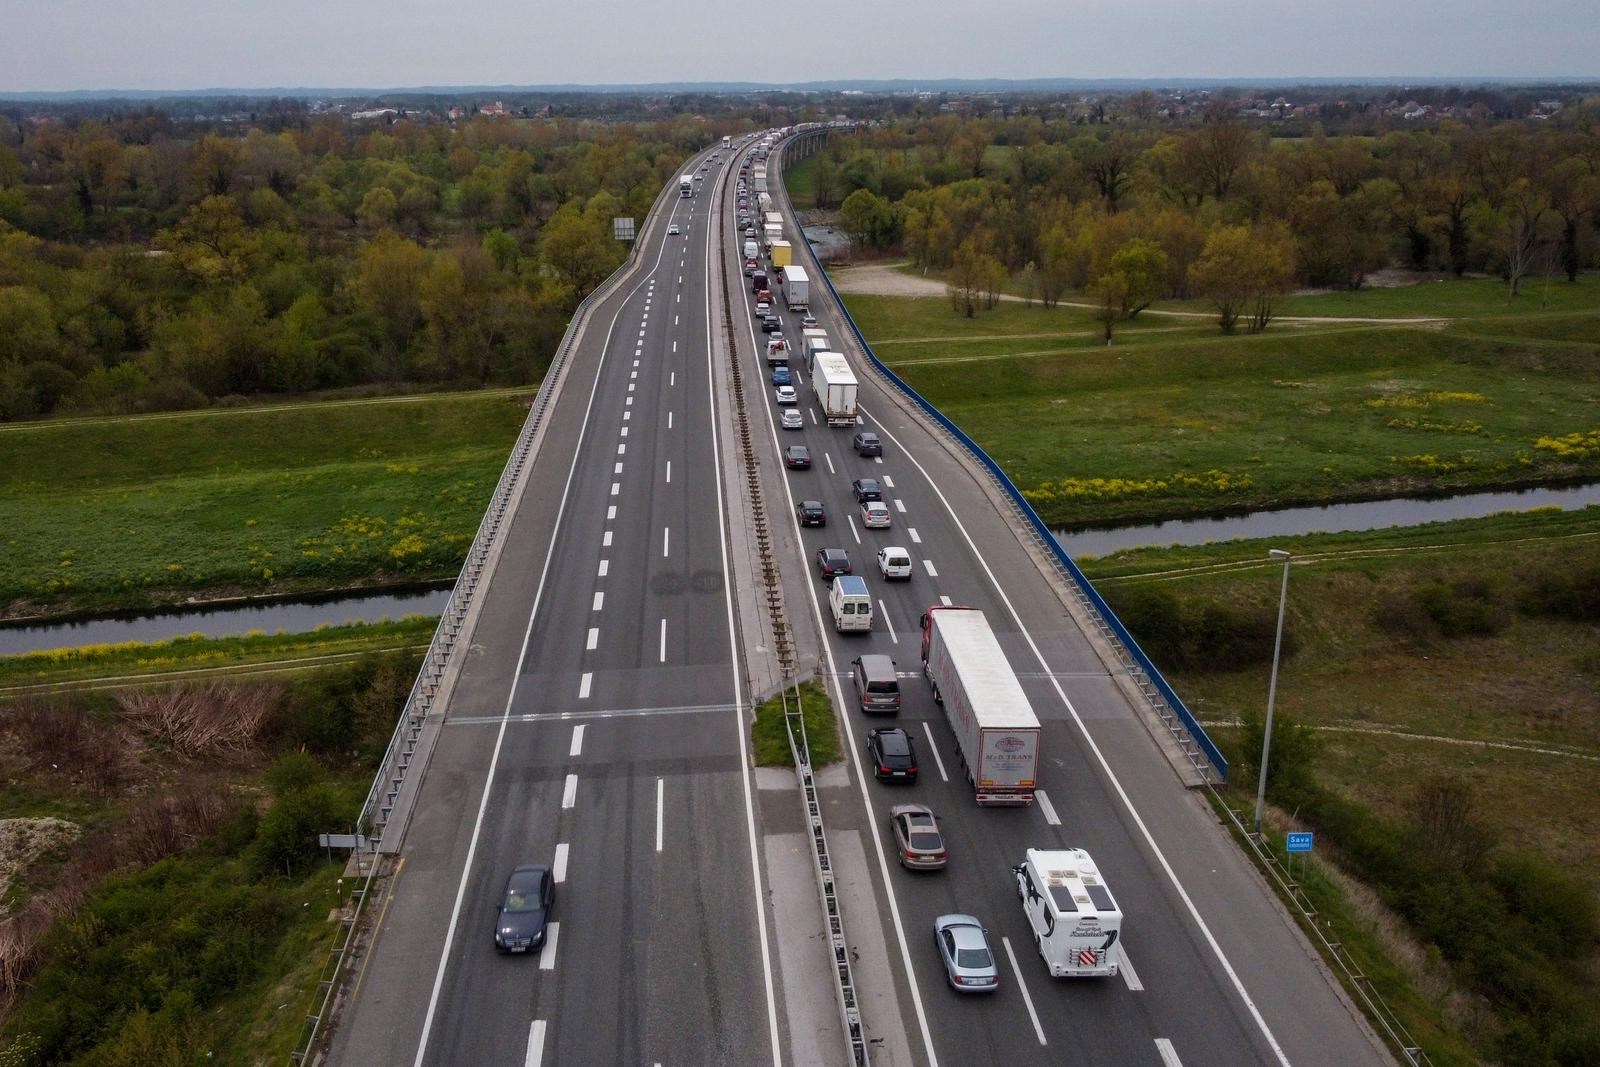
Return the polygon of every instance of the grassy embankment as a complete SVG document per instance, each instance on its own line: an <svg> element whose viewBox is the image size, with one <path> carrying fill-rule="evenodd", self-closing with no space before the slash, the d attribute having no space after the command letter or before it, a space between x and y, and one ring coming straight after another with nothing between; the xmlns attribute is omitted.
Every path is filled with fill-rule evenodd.
<svg viewBox="0 0 1600 1067"><path fill-rule="evenodd" d="M1272 327L1262 335L1224 337L1209 322L1142 316L1121 330L1113 347L1100 343L1084 310L1005 304L974 319L957 318L943 300L851 295L848 304L880 356L974 436L1012 475L1048 521L1063 525L1150 520L1213 512L1600 477L1600 276L1563 295L1564 309L1529 315L1526 304L1432 327L1343 324ZM1415 293L1406 304L1385 290L1372 293L1390 314L1417 314L1424 303ZM1427 286L1460 302L1490 292L1470 281Z"/></svg>
<svg viewBox="0 0 1600 1067"><path fill-rule="evenodd" d="M9 618L115 611L231 596L286 594L454 577L526 413L526 390L384 398L374 401L206 411L112 420L57 420L0 427L0 524L7 560L0 572L0 613Z"/></svg>
<svg viewBox="0 0 1600 1067"><path fill-rule="evenodd" d="M1600 762L1600 671L1594 605L1600 580L1600 511L1503 516L1406 530L1273 540L1300 556L1290 587L1291 654L1280 679L1273 796L1322 833L1319 860L1304 879L1343 938L1436 1063L1568 1063L1597 1037L1576 1005L1592 1002L1599 821L1587 800ZM1596 360L1600 315L1571 306L1540 315L1531 301L1502 310L1478 282L1429 286L1447 296L1443 306L1382 290L1347 314L1430 315L1440 306L1475 312L1444 329L1274 326L1260 337L1221 338L1211 325L1140 319L1106 350L1081 311L1005 306L972 320L956 318L945 301L850 296L850 308L881 355L985 445L1027 490L1052 485L1039 506L1055 522L1151 519L1206 511L1596 475L1600 451ZM1085 566L1236 764L1231 803L1248 808L1278 586L1260 541L1140 552L1088 561ZM1460 850L1445 854L1430 844L1425 796L1462 826ZM1589 279L1569 300L1593 304L1598 280Z"/></svg>
<svg viewBox="0 0 1600 1067"><path fill-rule="evenodd" d="M811 763L815 769L837 761L841 756L838 725L832 701L823 683L817 679L801 683L798 690L807 739L811 752ZM785 700L794 701L797 691L790 689L758 705L752 731L754 763L759 766L794 766L785 725Z"/></svg>
<svg viewBox="0 0 1600 1067"><path fill-rule="evenodd" d="M793 208L798 211L815 209L815 186L816 170L822 154L816 153L797 163L785 163L783 170L783 184Z"/></svg>

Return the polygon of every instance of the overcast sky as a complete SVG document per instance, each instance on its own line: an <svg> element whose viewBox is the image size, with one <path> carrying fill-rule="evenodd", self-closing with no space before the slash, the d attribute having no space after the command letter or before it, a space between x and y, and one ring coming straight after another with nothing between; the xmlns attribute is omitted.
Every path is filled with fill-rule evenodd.
<svg viewBox="0 0 1600 1067"><path fill-rule="evenodd" d="M719 0L488 0L456 4L439 0L0 0L0 91L583 83L592 85L668 81L755 81L785 83L822 79L1033 77L1137 78L1520 77L1600 75L1600 2L1593 0L1123 0L815 0L735 3Z"/></svg>

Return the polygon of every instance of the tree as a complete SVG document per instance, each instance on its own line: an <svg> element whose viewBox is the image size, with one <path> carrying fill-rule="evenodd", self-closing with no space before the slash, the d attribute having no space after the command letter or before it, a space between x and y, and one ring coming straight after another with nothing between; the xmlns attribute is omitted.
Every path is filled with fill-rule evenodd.
<svg viewBox="0 0 1600 1067"><path fill-rule="evenodd" d="M1122 275L1121 318L1132 319L1160 296L1167 265L1167 256L1160 246L1147 238L1134 238L1112 255L1109 262L1108 272Z"/></svg>
<svg viewBox="0 0 1600 1067"><path fill-rule="evenodd" d="M1140 157L1139 147L1125 134L1116 133L1103 140L1085 137L1080 157L1083 168L1106 205L1108 213L1117 214L1121 197L1134 180L1134 168Z"/></svg>
<svg viewBox="0 0 1600 1067"><path fill-rule="evenodd" d="M884 247L892 244L896 237L895 213L893 205L887 200L863 188L850 193L839 207L839 218L841 227L857 244Z"/></svg>
<svg viewBox="0 0 1600 1067"><path fill-rule="evenodd" d="M1584 222L1595 215L1600 206L1600 175L1590 161L1574 154L1556 164L1546 176L1545 184L1550 196L1551 209L1560 221L1560 262L1569 282L1575 282L1582 267L1581 237Z"/></svg>
<svg viewBox="0 0 1600 1067"><path fill-rule="evenodd" d="M982 249L976 239L969 237L957 248L947 289L954 309L966 317L972 318L981 304L991 309L998 297L997 289L1003 285L1004 268L994 257Z"/></svg>
<svg viewBox="0 0 1600 1067"><path fill-rule="evenodd" d="M1129 277L1123 270L1112 268L1100 274L1088 287L1087 294L1095 301L1090 316L1102 325L1104 342L1109 346L1112 342L1115 324L1126 317L1124 309L1129 300L1129 294L1132 287Z"/></svg>
<svg viewBox="0 0 1600 1067"><path fill-rule="evenodd" d="M541 243L542 257L582 298L602 282L621 261L622 255L611 235L578 212L570 202L561 208L545 227Z"/></svg>
<svg viewBox="0 0 1600 1067"><path fill-rule="evenodd" d="M191 167L192 176L202 195L215 197L226 196L230 191L243 161L238 141L219 137L213 134L205 134L194 150Z"/></svg>
<svg viewBox="0 0 1600 1067"><path fill-rule="evenodd" d="M170 254L172 265L199 286L224 285L242 280L249 272L259 246L258 236L246 226L235 201L228 196L216 195L207 197L189 209L175 228L158 232L155 239L156 247Z"/></svg>
<svg viewBox="0 0 1600 1067"><path fill-rule="evenodd" d="M1508 283L1510 296L1518 295L1521 279L1533 268L1540 248L1547 238L1544 223L1550 210L1548 195L1527 178L1517 178L1508 185L1502 197L1502 205L1494 215L1490 237L1499 259L1502 272Z"/></svg>
<svg viewBox="0 0 1600 1067"><path fill-rule="evenodd" d="M419 288L429 263L429 254L417 244L392 233L383 233L366 244L361 251L356 278L356 289L361 302L377 319L384 334L391 343L390 355L397 355L404 350L420 321Z"/></svg>
<svg viewBox="0 0 1600 1067"><path fill-rule="evenodd" d="M1266 224L1253 230L1244 226L1220 226L1210 234L1199 257L1190 269L1190 285L1217 308L1221 332L1231 335L1240 316L1248 314L1249 333L1262 332L1270 320L1273 297L1288 288L1293 278L1293 244L1287 229L1280 224Z"/></svg>

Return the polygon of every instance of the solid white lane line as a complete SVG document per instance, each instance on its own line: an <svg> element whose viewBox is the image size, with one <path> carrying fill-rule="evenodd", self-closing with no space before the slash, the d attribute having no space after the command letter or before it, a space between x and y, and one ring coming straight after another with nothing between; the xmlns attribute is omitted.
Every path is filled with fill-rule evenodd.
<svg viewBox="0 0 1600 1067"><path fill-rule="evenodd" d="M579 693L579 699L586 699L589 697L592 683L592 672L585 672L581 675Z"/></svg>
<svg viewBox="0 0 1600 1067"><path fill-rule="evenodd" d="M612 545L613 541L614 532L610 530L603 531L603 538L602 543L603 547L609 547Z"/></svg>
<svg viewBox="0 0 1600 1067"><path fill-rule="evenodd" d="M930 577L937 577L938 573L933 563L930 559L924 558L922 561L926 571Z"/></svg>
<svg viewBox="0 0 1600 1067"><path fill-rule="evenodd" d="M663 550L662 554L664 559L670 555L670 527L664 527L663 532Z"/></svg>
<svg viewBox="0 0 1600 1067"><path fill-rule="evenodd" d="M597 591L594 595L592 607L592 611L599 611L603 609L604 591Z"/></svg>
<svg viewBox="0 0 1600 1067"><path fill-rule="evenodd" d="M663 850L664 826L664 779L658 776L657 783L656 839L655 848L658 853Z"/></svg>
<svg viewBox="0 0 1600 1067"><path fill-rule="evenodd" d="M1016 982L1021 993L1027 1010L1034 1027L1038 1041L1042 1045L1047 1045L1047 1041L1033 1004L1031 996L1023 979L1008 937L1002 937L1002 944L1012 967Z"/></svg>
<svg viewBox="0 0 1600 1067"><path fill-rule="evenodd" d="M566 880L566 876L569 857L569 844L564 842L556 845L553 866L553 877L556 884L561 884Z"/></svg>
<svg viewBox="0 0 1600 1067"><path fill-rule="evenodd" d="M665 481L670 484L671 480L671 460L666 460Z"/></svg>
<svg viewBox="0 0 1600 1067"><path fill-rule="evenodd" d="M1170 1040L1165 1038L1155 1038L1154 1042L1164 1067L1183 1067Z"/></svg>
<svg viewBox="0 0 1600 1067"><path fill-rule="evenodd" d="M913 543L921 544L921 539L915 528L908 528L908 534Z"/></svg>
<svg viewBox="0 0 1600 1067"><path fill-rule="evenodd" d="M664 617L660 622L659 653L659 661L663 663L666 662L666 628L667 622Z"/></svg>
<svg viewBox="0 0 1600 1067"><path fill-rule="evenodd" d="M925 722L924 726L929 744L929 750L933 756L942 781L947 782L949 781L932 729L931 723Z"/></svg>
<svg viewBox="0 0 1600 1067"><path fill-rule="evenodd" d="M588 628L586 646L586 650L596 650L598 643L599 631L598 627Z"/></svg>
<svg viewBox="0 0 1600 1067"><path fill-rule="evenodd" d="M540 1067L544 1050L546 1022L542 1020L534 1020L530 1026L528 1042L524 1063L524 1067Z"/></svg>
<svg viewBox="0 0 1600 1067"><path fill-rule="evenodd" d="M940 600L944 606L952 606L953 602L948 595L941 595Z"/></svg>
<svg viewBox="0 0 1600 1067"><path fill-rule="evenodd" d="M1073 703L1067 696L1059 678L1049 674L1050 666L1007 594L948 499L928 472L881 421L877 421L881 431L907 456L939 499L1015 625L1024 638L1040 670L1044 671L1063 706L1067 709L1080 736L1138 831L1140 837L1190 916L1192 921L1243 1003L1278 1063L1285 1067L1292 1067L1289 1060L1248 990L1167 858Z"/></svg>
<svg viewBox="0 0 1600 1067"><path fill-rule="evenodd" d="M1119 974L1124 980L1130 991L1136 992L1143 991L1144 987L1132 965L1127 953L1125 945L1120 942L1112 949L1118 956Z"/></svg>
<svg viewBox="0 0 1600 1067"><path fill-rule="evenodd" d="M562 802L562 809L570 809L575 806L578 777L575 773L569 773L565 778Z"/></svg>
<svg viewBox="0 0 1600 1067"><path fill-rule="evenodd" d="M574 727L569 748L569 757L578 757L581 753L583 744L584 734L586 728L584 724L579 724Z"/></svg>
<svg viewBox="0 0 1600 1067"><path fill-rule="evenodd" d="M896 497L893 502L896 508L900 513L904 514L906 511L903 499Z"/></svg>
<svg viewBox="0 0 1600 1067"><path fill-rule="evenodd" d="M539 966L541 970L554 970L560 923L552 921L547 924L545 942L541 950Z"/></svg>
<svg viewBox="0 0 1600 1067"><path fill-rule="evenodd" d="M1034 790L1035 799L1048 824L1060 826L1061 821L1048 797L1043 789Z"/></svg>
<svg viewBox="0 0 1600 1067"><path fill-rule="evenodd" d="M862 540L856 527L853 515L847 515L847 519L852 534L857 544L860 545Z"/></svg>
<svg viewBox="0 0 1600 1067"><path fill-rule="evenodd" d="M830 453L824 452L824 457L829 469L830 475L836 474L836 471Z"/></svg>
<svg viewBox="0 0 1600 1067"><path fill-rule="evenodd" d="M888 615L887 609L883 600L879 597L878 605L888 633L893 643L898 644L898 638Z"/></svg>
<svg viewBox="0 0 1600 1067"><path fill-rule="evenodd" d="M881 480L883 481L885 487L890 489L894 488L893 480L890 476L884 475Z"/></svg>
<svg viewBox="0 0 1600 1067"><path fill-rule="evenodd" d="M609 563L608 559L600 559L598 566L598 577L604 577L608 575Z"/></svg>

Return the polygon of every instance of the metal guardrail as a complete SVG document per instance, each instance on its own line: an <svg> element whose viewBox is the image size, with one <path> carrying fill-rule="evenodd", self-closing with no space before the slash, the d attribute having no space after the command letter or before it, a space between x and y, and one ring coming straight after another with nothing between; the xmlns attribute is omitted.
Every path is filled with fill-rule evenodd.
<svg viewBox="0 0 1600 1067"><path fill-rule="evenodd" d="M367 835L368 853L359 860L363 874L360 887L352 893L356 906L348 916L342 916L317 986L322 995L315 1014L309 1014L291 1059L297 1066L311 1057L337 989L340 973L372 888L382 837L400 789L416 755L422 729L439 693L496 540L509 517L508 510L516 485L533 456L533 446L581 328L594 306L610 295L613 287L634 265L639 256L637 240L621 264L577 305L500 477L406 701L356 822L355 833ZM660 191L647 218L656 217L662 201L677 194L675 180Z"/></svg>
<svg viewBox="0 0 1600 1067"><path fill-rule="evenodd" d="M877 357L843 302L825 268L812 256L814 264L869 362L884 380L912 401L984 468L1020 515L1033 541L1046 551L1096 625L1111 644L1137 686L1178 739L1186 757L1207 782L1214 775L1225 782L1229 764L1209 736L1088 579L1074 563L1047 526L1002 468L970 437Z"/></svg>

